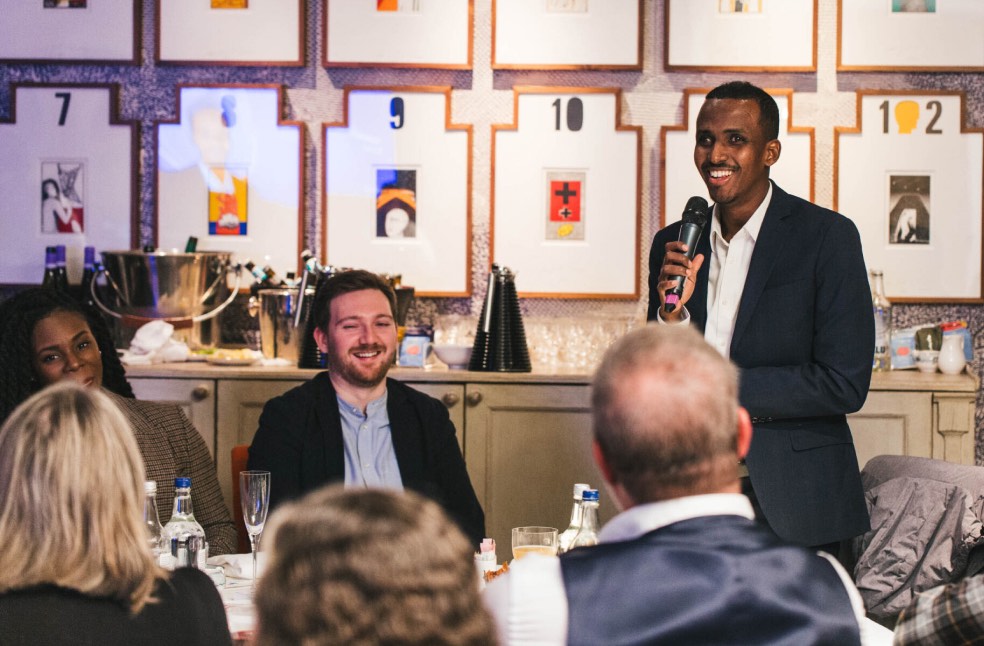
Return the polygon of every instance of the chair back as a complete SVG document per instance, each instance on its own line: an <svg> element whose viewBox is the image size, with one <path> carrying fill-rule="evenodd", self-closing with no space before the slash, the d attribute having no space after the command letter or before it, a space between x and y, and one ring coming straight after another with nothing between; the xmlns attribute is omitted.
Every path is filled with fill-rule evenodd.
<svg viewBox="0 0 984 646"><path fill-rule="evenodd" d="M233 520L235 524L237 533L237 553L247 553L251 551L249 538L244 524L239 483L240 479L239 474L247 468L249 445L239 445L233 447L231 454L231 465L233 504Z"/></svg>

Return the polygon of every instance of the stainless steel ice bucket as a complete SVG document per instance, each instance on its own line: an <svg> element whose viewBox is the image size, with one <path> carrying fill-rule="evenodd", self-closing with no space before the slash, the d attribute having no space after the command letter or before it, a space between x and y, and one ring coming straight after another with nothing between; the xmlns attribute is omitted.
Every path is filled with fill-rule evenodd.
<svg viewBox="0 0 984 646"><path fill-rule="evenodd" d="M216 346L219 340L219 325L212 319L234 299L239 286L240 273L237 268L231 267L231 252L205 251L188 253L131 250L127 251L102 251L102 271L110 288L111 304L104 303L93 286L94 300L103 311L120 320L121 325L127 328L135 328L152 320L165 320L175 325L175 337L186 342L193 349ZM235 286L230 290L227 280L228 271L237 269Z"/></svg>
<svg viewBox="0 0 984 646"><path fill-rule="evenodd" d="M258 292L259 299L257 312L261 338L261 350L265 358L281 358L297 363L300 353L302 336L306 328L308 312L314 301L314 287L306 288L299 318L297 314L298 299L300 292L300 288L284 288L262 289Z"/></svg>

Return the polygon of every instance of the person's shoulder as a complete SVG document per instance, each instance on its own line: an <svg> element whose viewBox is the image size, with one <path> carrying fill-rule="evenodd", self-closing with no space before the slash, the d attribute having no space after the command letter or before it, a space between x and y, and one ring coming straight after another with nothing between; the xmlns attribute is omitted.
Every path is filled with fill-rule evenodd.
<svg viewBox="0 0 984 646"><path fill-rule="evenodd" d="M104 390L125 415L141 417L153 423L157 423L167 420L172 420L181 415L181 408L175 404L126 397Z"/></svg>
<svg viewBox="0 0 984 646"><path fill-rule="evenodd" d="M191 598L212 597L219 595L215 585L207 574L195 568L187 567L174 570L167 577L158 580L155 596L159 595L163 598L173 597L178 598Z"/></svg>
<svg viewBox="0 0 984 646"><path fill-rule="evenodd" d="M279 395L270 399L267 403L267 407L274 406L298 406L315 398L317 394L327 388L333 392L333 387L330 380L329 373L326 371L318 374L311 379L299 385L294 387Z"/></svg>
<svg viewBox="0 0 984 646"><path fill-rule="evenodd" d="M446 412L447 408L441 401L406 384L401 381L388 377L387 380L387 391L390 402L406 403L418 409L427 410L434 410Z"/></svg>
<svg viewBox="0 0 984 646"><path fill-rule="evenodd" d="M856 230L856 226L850 218L834 210L821 206L801 197L783 191L778 185L774 185L773 204L787 215L794 215L798 221L812 223L820 227L829 227Z"/></svg>

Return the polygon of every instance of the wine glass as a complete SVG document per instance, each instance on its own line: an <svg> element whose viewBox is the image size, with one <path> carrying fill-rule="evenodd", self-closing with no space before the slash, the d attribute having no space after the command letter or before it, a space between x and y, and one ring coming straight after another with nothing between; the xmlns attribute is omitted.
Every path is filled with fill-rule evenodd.
<svg viewBox="0 0 984 646"><path fill-rule="evenodd" d="M557 528L535 526L512 528L512 551L514 559L518 559L532 553L536 553L551 556L556 556L558 552L558 532Z"/></svg>
<svg viewBox="0 0 984 646"><path fill-rule="evenodd" d="M240 472L240 488L243 519L250 541L252 554L253 568L252 584L255 589L258 546L264 527L269 507L270 487L270 481L271 475L269 471L258 471L253 470Z"/></svg>

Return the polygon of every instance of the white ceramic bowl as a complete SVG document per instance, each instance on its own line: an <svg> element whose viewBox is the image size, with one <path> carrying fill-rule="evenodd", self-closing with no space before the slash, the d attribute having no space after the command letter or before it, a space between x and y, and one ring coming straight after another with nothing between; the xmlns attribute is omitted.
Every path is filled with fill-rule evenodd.
<svg viewBox="0 0 984 646"><path fill-rule="evenodd" d="M467 369L472 352L472 345L434 344L434 352L441 361L448 365L450 369L459 370Z"/></svg>

